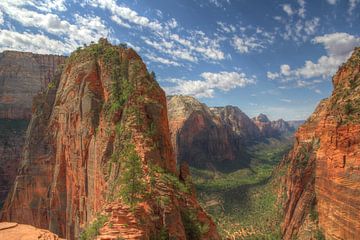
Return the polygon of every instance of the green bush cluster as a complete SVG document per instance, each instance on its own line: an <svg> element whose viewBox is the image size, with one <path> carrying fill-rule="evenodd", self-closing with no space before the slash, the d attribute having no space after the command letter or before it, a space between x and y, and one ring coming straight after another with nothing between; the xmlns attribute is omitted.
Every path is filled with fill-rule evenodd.
<svg viewBox="0 0 360 240"><path fill-rule="evenodd" d="M82 240L91 240L95 239L98 234L99 236L99 231L102 226L108 221L108 217L104 215L100 215L102 216L98 216L98 218L83 231L80 235L79 239Z"/></svg>

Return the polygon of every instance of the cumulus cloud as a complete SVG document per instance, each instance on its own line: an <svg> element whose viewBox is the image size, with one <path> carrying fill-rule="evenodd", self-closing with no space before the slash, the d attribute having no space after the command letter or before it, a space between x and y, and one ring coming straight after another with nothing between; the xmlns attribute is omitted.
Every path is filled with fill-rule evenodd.
<svg viewBox="0 0 360 240"><path fill-rule="evenodd" d="M223 71L223 72L214 73L210 72L205 72L200 75L202 79L200 80L194 80L172 79L167 80L176 86L165 87L165 91L171 95L176 94L191 95L200 98L213 98L216 90L220 90L226 92L232 89L240 87L245 87L249 85L255 83L255 79L251 77L247 77L245 73L237 72L227 72Z"/></svg>
<svg viewBox="0 0 360 240"><path fill-rule="evenodd" d="M74 46L93 41L97 41L101 37L106 37L109 35L109 31L100 17L91 15L81 16L77 14L74 15L75 23L71 23L62 19L58 15L51 13L41 13L25 8L28 2L19 3L15 1L9 1L5 0L0 7L10 18L20 23L26 27L34 27L40 30L42 30L54 35L63 37Z"/></svg>
<svg viewBox="0 0 360 240"><path fill-rule="evenodd" d="M51 39L41 34L33 34L25 32L23 33L15 32L8 30L0 30L0 51L9 50L15 50L28 51L36 53L45 54L57 54L61 55L67 52L71 52L74 48L74 46L68 43L64 43L60 41Z"/></svg>
<svg viewBox="0 0 360 240"><path fill-rule="evenodd" d="M359 46L360 44L360 38L346 33L334 33L332 34L328 34L321 36L316 37L311 41L316 44L322 44L326 50L327 54L322 56L315 62L309 60L305 61L304 66L292 70L289 65L285 64L280 66L280 71L275 73L271 72L267 72L267 77L270 79L278 79L282 81L288 81L295 80L298 87L305 87L319 83L319 80L305 81L307 79L311 79L320 77L324 79L329 77L335 73L340 64L346 61L350 56L354 47Z"/></svg>

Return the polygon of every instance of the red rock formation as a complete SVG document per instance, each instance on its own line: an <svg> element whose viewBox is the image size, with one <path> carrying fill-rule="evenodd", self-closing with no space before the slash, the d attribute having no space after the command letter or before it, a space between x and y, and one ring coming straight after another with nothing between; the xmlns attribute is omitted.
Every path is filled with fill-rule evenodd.
<svg viewBox="0 0 360 240"><path fill-rule="evenodd" d="M104 227L100 229L99 239L115 239L119 237L127 239L146 239L164 234L176 239L219 239L214 223L203 211L185 184L179 180L176 171L176 164L171 144L167 116L166 100L164 92L150 75L140 57L133 50L112 46L102 39L98 44L93 44L72 54L62 72L55 82L56 87L48 89L47 93L41 94L34 99L35 107L28 131L21 168L3 209L2 219L31 224L41 228L48 229L68 239L78 238L82 230L101 214L107 219ZM137 173L137 178L127 178ZM133 186L140 190L131 192ZM190 238L194 233L197 238Z"/></svg>
<svg viewBox="0 0 360 240"><path fill-rule="evenodd" d="M283 162L283 167L288 170L284 180L285 191L287 196L285 204L285 216L282 228L285 239L291 239L296 236L300 239L310 239L321 232L328 239L357 239L360 234L360 110L359 106L360 98L360 48L356 48L348 62L341 67L333 78L334 89L332 95L320 103L315 111L305 124L300 127L296 134L296 143L293 149Z"/></svg>
<svg viewBox="0 0 360 240"><path fill-rule="evenodd" d="M63 64L65 60L65 56L45 55L35 54L27 52L5 51L0 54L0 118L13 119L30 119L31 115L32 99L41 89L46 89L59 64Z"/></svg>
<svg viewBox="0 0 360 240"><path fill-rule="evenodd" d="M172 96L168 98L168 113L172 143L175 149L176 156L178 162L186 162L193 166L203 168L210 168L215 167L221 170L232 169L238 168L247 164L247 160L245 150L244 143L250 139L256 139L257 129L250 119L237 108L229 106L225 108L209 108L194 98L189 96ZM255 136L250 136L254 133Z"/></svg>
<svg viewBox="0 0 360 240"><path fill-rule="evenodd" d="M40 91L46 89L50 80L53 76L58 65L64 63L65 57L59 56L34 54L25 52L5 51L0 54L0 210L2 206L7 194L15 179L20 160L25 138L25 134L28 122L31 116L32 98Z"/></svg>

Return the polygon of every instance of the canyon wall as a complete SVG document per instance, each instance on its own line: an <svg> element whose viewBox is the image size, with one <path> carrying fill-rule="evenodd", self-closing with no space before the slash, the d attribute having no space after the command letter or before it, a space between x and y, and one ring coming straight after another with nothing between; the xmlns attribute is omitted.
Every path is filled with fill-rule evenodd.
<svg viewBox="0 0 360 240"><path fill-rule="evenodd" d="M32 102L33 96L37 94L40 91L46 89L59 64L63 64L65 60L64 56L47 55L35 54L27 52L5 51L0 54L0 118L11 119L30 119L31 115Z"/></svg>
<svg viewBox="0 0 360 240"><path fill-rule="evenodd" d="M325 237L329 239L357 239L360 234L360 103L360 48L356 48L347 62L341 66L333 78L334 89L331 96L321 102L308 120L299 129L296 134L296 142L293 149L284 159L280 168L284 169L286 173L283 179L285 198L285 213L282 228L284 239L292 239L296 236L300 239L307 239Z"/></svg>
<svg viewBox="0 0 360 240"><path fill-rule="evenodd" d="M186 162L192 166L202 168L215 168L222 171L229 171L245 167L249 164L250 157L247 151L247 147L253 144L273 137L277 138L281 138L285 135L290 135L295 130L288 123L281 119L277 121L270 121L263 113L256 118L251 119L237 107L233 106L217 107L209 107L190 96L168 96L168 114L172 143L174 147L177 160L179 163Z"/></svg>
<svg viewBox="0 0 360 240"><path fill-rule="evenodd" d="M85 234L93 234L92 225L101 226L98 239L160 239L160 237L169 237L173 239L219 239L215 225L197 203L186 165L182 165L178 174L170 138L165 94L147 70L141 59L134 50L112 46L103 38L98 43L72 53L63 69L54 78L54 85L34 98L34 108L27 134L22 161L14 184L5 203L2 213L2 220L31 224L44 229L48 229L62 237L69 239L77 239Z"/></svg>
<svg viewBox="0 0 360 240"><path fill-rule="evenodd" d="M19 164L25 139L25 135L28 123L30 119L32 110L32 98L40 91L46 89L54 74L58 65L64 63L66 57L50 55L42 55L24 52L6 51L0 53L0 210L9 190L14 182Z"/></svg>

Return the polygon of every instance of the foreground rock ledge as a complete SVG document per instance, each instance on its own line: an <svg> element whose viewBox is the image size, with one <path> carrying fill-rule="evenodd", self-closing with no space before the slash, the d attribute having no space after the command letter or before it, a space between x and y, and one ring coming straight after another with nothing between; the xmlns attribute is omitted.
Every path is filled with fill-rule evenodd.
<svg viewBox="0 0 360 240"><path fill-rule="evenodd" d="M62 240L57 235L43 229L39 229L29 225L20 224L12 222L0 222L0 239L5 240L35 240L33 239L42 240Z"/></svg>

